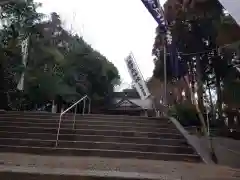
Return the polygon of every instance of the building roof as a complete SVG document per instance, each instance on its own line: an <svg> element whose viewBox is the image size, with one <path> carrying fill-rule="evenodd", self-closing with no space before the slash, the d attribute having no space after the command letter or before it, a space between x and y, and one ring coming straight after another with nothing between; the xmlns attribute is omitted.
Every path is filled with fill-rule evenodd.
<svg viewBox="0 0 240 180"><path fill-rule="evenodd" d="M116 98L123 98L136 99L140 99L140 98L139 94L135 91L126 91L128 92L124 91L126 92L114 92L113 97Z"/></svg>
<svg viewBox="0 0 240 180"><path fill-rule="evenodd" d="M130 94L125 92L124 94L124 92L116 94L119 96L115 96L115 98L118 97L122 99L112 106L114 107L110 108L113 110L113 109L118 110L129 110L127 111L136 110L142 110L143 108L135 103L131 101L131 99L136 98L140 98L138 94L137 95L132 93L132 91Z"/></svg>
<svg viewBox="0 0 240 180"><path fill-rule="evenodd" d="M124 107L137 108L142 108L140 106L134 103L128 99L124 98L121 100L116 104L115 105L116 108L120 107Z"/></svg>

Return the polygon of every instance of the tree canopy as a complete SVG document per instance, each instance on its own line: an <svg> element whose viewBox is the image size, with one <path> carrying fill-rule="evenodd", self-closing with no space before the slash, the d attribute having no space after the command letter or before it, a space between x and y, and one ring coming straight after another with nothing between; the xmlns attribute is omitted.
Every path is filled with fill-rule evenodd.
<svg viewBox="0 0 240 180"><path fill-rule="evenodd" d="M170 26L170 30L179 53L178 56L187 65L189 78L192 84L197 84L198 103L202 110L202 111L206 111L204 106L209 98L209 92L216 96L216 112L218 112L218 119L221 119L224 111L228 109L235 110L240 107L239 90L239 82L240 73L235 67L239 65L240 51L240 33L240 28L228 13L227 14L218 0L207 1L205 0L194 0L189 4L190 1L178 1L168 0L164 7L165 15ZM163 50L164 40L163 36L157 27L155 40L152 52L154 56L155 65L154 76L163 80ZM174 81L170 64L170 60L169 54L167 57L168 82Z"/></svg>
<svg viewBox="0 0 240 180"><path fill-rule="evenodd" d="M5 4L1 6L0 51L0 61L1 59L0 73L1 95L3 100L8 95L8 102L4 101L1 102L2 106L8 103L13 109L21 102L16 102L15 95L17 91L17 85L23 72L25 73L23 97L19 98L30 107L43 104L60 96L64 101L69 102L76 101L87 93L94 101L102 99L108 94L113 92L114 86L118 85L120 81L119 73L117 69L106 57L96 50L95 50L81 37L76 34L72 34L63 27L61 19L57 13L53 12L49 18L45 15L36 11L40 5L30 0L25 1L16 1ZM21 44L28 36L29 42L27 65L25 68L22 63Z"/></svg>

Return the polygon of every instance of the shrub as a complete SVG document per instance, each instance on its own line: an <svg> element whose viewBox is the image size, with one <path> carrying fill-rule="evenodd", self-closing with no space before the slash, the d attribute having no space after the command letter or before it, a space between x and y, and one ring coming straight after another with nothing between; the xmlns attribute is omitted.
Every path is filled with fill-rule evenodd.
<svg viewBox="0 0 240 180"><path fill-rule="evenodd" d="M200 126L201 124L199 119L198 116L195 106L191 104L179 104L172 106L168 113L169 115L174 117L182 124L180 125L187 126Z"/></svg>

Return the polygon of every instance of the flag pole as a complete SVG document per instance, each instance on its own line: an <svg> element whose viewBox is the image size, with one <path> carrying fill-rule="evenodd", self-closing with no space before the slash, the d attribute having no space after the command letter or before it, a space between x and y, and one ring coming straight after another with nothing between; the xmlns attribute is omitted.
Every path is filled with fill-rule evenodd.
<svg viewBox="0 0 240 180"><path fill-rule="evenodd" d="M167 51L165 37L163 37L164 41L164 102L167 107L168 102L167 93Z"/></svg>
<svg viewBox="0 0 240 180"><path fill-rule="evenodd" d="M163 35L162 40L164 44L164 48L163 46L164 50L164 103L167 107L168 103L167 92L167 55L166 40L166 36L164 36ZM157 0L157 2L159 6L160 9L162 9L159 0ZM166 24L166 19L165 22ZM163 10L162 11L163 13ZM163 14L164 16L164 13Z"/></svg>

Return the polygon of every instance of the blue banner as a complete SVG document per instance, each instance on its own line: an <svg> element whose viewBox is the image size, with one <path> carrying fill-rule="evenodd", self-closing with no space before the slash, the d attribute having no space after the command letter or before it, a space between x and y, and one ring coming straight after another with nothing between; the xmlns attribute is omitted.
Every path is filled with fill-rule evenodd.
<svg viewBox="0 0 240 180"><path fill-rule="evenodd" d="M170 60L172 75L175 79L179 79L187 74L187 65L185 61L180 57L179 56L177 50L176 43L173 39L173 42L169 45L167 46L167 50L169 54L170 52Z"/></svg>
<svg viewBox="0 0 240 180"><path fill-rule="evenodd" d="M157 0L141 0L153 17L157 22L161 31L161 33L163 33L166 35L165 44L167 48L167 51L170 55L170 59L171 70L172 76L176 78L176 79L180 78L186 74L187 72L186 65L184 61L179 58L177 50L176 43L173 39L173 37L170 30L168 29L167 22L165 19L164 14L164 12L161 7Z"/></svg>
<svg viewBox="0 0 240 180"><path fill-rule="evenodd" d="M164 13L157 0L142 0L143 3L148 10L151 14L153 17L157 22L161 30L165 32L167 31L166 22L164 17Z"/></svg>

